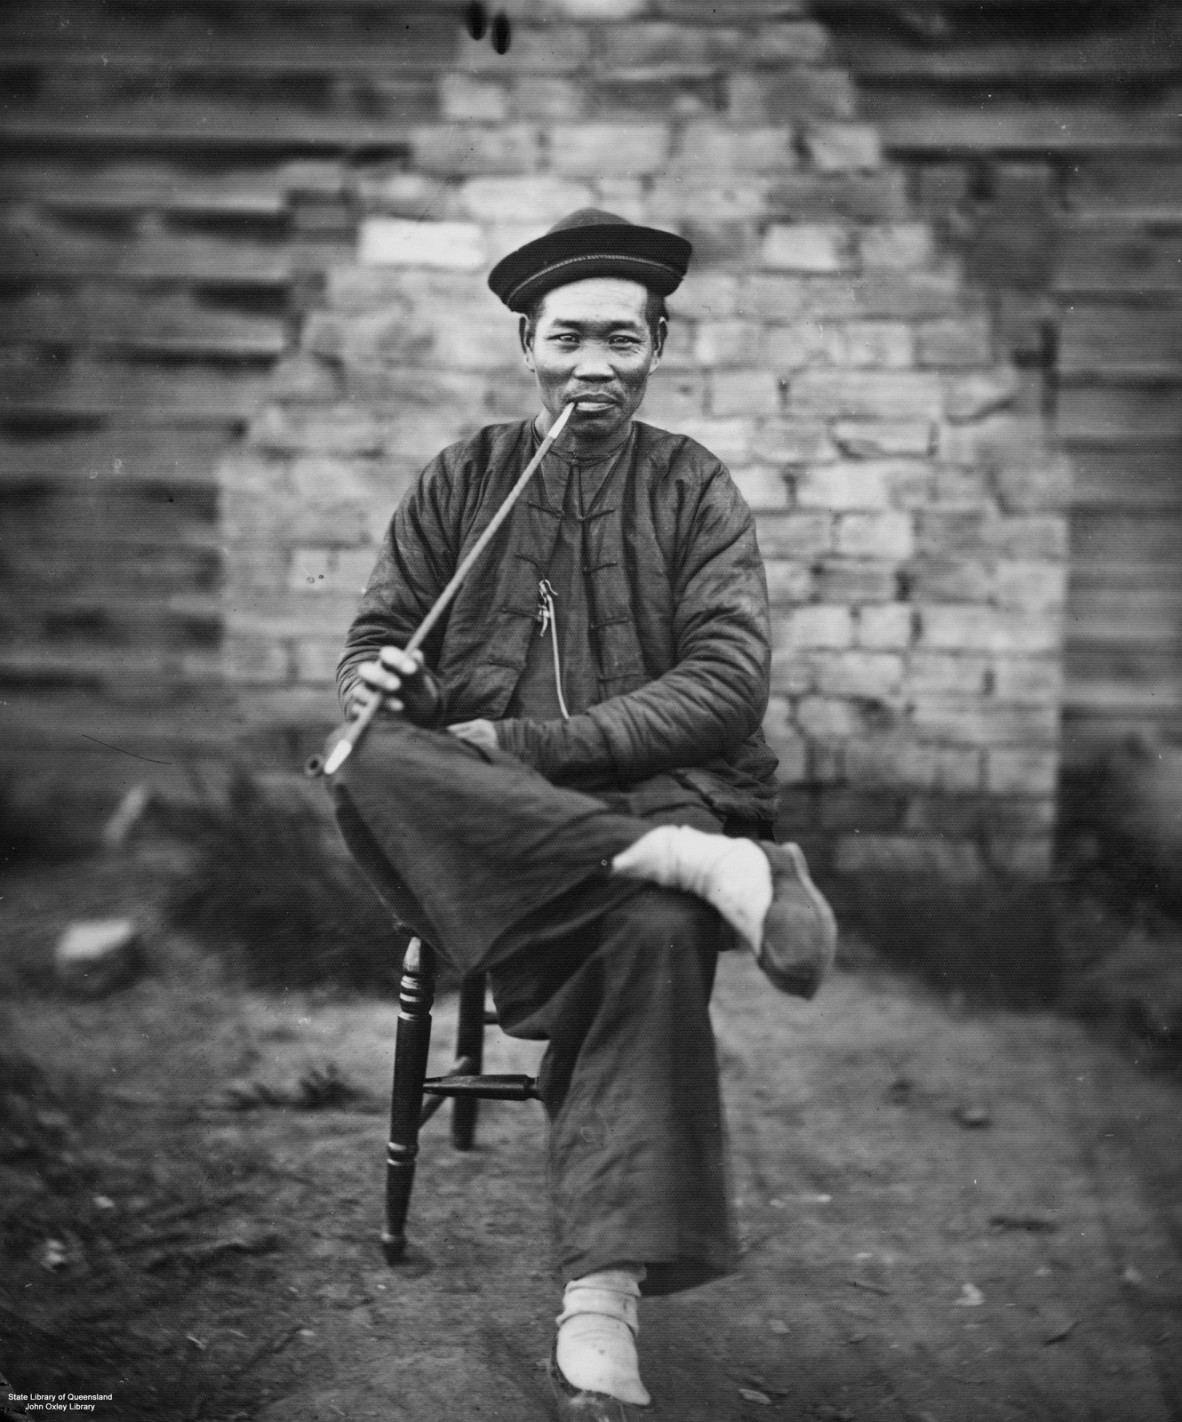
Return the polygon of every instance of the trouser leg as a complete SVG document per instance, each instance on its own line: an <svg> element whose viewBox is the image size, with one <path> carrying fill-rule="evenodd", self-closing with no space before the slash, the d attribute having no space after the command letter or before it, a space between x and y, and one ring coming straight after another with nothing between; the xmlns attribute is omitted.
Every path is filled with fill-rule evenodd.
<svg viewBox="0 0 1182 1422"><path fill-rule="evenodd" d="M643 1263L649 1270L646 1293L669 1292L727 1272L735 1258L715 1054L707 1007L722 921L698 898L610 876L611 858L646 833L660 814L644 819L609 808L593 797L555 787L511 756L478 752L451 737L392 722L376 726L336 779L334 791L342 832L368 874L402 919L433 941L463 973L494 968L494 988L508 1031L551 1040L540 1080L550 1122L550 1176L560 1267L569 1279L618 1263ZM704 827L717 822L699 808ZM675 818L694 818L682 807Z"/></svg>
<svg viewBox="0 0 1182 1422"><path fill-rule="evenodd" d="M645 1293L665 1293L697 1284L733 1269L736 1254L715 1049L708 1008L722 924L712 909L688 895L647 886L582 933L523 953L493 971L493 987L506 1029L515 1034L550 1038L539 1081L549 1121L549 1176L559 1267L567 1279L627 1262L646 1265Z"/></svg>
<svg viewBox="0 0 1182 1422"><path fill-rule="evenodd" d="M464 974L486 969L514 949L513 930L560 901L574 917L588 922L636 893L636 884L610 875L610 860L651 827L642 820L609 808L596 798L553 785L510 754L479 750L445 733L429 732L392 718L375 724L334 779L333 792L340 828L355 857L398 916L431 941Z"/></svg>

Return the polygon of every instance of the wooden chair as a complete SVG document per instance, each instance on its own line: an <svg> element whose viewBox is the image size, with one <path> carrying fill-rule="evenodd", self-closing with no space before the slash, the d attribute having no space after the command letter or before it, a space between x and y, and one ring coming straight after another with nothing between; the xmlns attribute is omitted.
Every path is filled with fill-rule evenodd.
<svg viewBox="0 0 1182 1422"><path fill-rule="evenodd" d="M435 990L435 951L418 937L411 939L404 957L400 986L387 1155L385 1221L381 1244L387 1264L395 1265L406 1253L406 1223L414 1181L420 1129L450 1097L453 1101L451 1135L454 1148L464 1152L473 1146L480 1100L526 1101L539 1098L535 1077L510 1074L482 1074L485 1024L497 1022L496 1013L485 1009L486 979L482 973L464 980L460 987L455 1063L443 1077L426 1077Z"/></svg>

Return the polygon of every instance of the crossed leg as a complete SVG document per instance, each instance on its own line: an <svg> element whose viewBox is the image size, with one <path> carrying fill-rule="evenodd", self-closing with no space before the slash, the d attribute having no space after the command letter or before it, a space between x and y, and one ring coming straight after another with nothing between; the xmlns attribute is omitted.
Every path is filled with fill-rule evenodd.
<svg viewBox="0 0 1182 1422"><path fill-rule="evenodd" d="M649 1269L646 1292L667 1292L727 1271L734 1255L716 1062L708 1006L723 926L718 914L699 898L610 874L611 858L647 834L657 820L619 813L594 797L554 786L512 756L480 752L448 736L396 722L376 726L333 785L338 821L353 854L397 916L428 938L463 974L489 970L502 1024L509 1033L549 1041L539 1083L550 1124L549 1175L560 1270L570 1279L626 1260ZM669 813L718 830L721 824L699 803Z"/></svg>
<svg viewBox="0 0 1182 1422"><path fill-rule="evenodd" d="M836 928L795 847L761 849L727 840L701 801L649 819L593 796L553 785L514 757L394 720L375 726L361 754L355 752L334 785L338 822L353 852L397 917L431 940L463 974L489 970L507 1031L549 1041L540 1084L550 1123L550 1191L561 1267L568 1280L554 1374L560 1407L646 1398L636 1370L634 1297L642 1278L649 1293L672 1292L729 1271L735 1255L716 1061L707 1005L723 926L720 913L752 943L763 967L784 989L810 995L833 950ZM618 1331L604 1373L593 1341L570 1342L579 1309ZM598 1381L569 1382L578 1376L620 1378L620 1388ZM766 900L752 922L748 902L760 891ZM573 1365L559 1361L564 1340Z"/></svg>

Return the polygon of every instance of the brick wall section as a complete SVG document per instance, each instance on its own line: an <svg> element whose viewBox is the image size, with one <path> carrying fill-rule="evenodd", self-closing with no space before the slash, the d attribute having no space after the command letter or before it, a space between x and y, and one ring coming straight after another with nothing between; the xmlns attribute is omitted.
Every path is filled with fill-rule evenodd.
<svg viewBox="0 0 1182 1422"><path fill-rule="evenodd" d="M1020 364L1030 401L1042 404L1076 471L1070 521L1071 564L1065 653L1064 756L1081 764L1120 745L1130 733L1177 740L1182 734L1182 378L1182 138L1176 97L1182 89L1182 12L1172 0L1140 0L1111 8L1078 5L951 7L937 31L921 32L918 11L846 10L834 31L838 49L858 79L865 115L877 123L887 154L907 177L909 194L990 301L1001 351Z"/></svg>
<svg viewBox="0 0 1182 1422"><path fill-rule="evenodd" d="M882 164L878 131L858 118L849 76L835 64L826 29L783 5L696 6L675 25L657 4L597 6L553 0L517 28L507 57L465 39L437 80L441 120L413 126L406 164L341 176L361 218L356 260L329 271L324 296L242 445L221 467L227 674L262 747L277 729L309 746L332 716L331 676L344 631L394 504L439 447L487 422L521 417L533 408L532 383L516 349L514 324L483 284L492 262L572 208L592 203L686 233L698 249L691 277L674 297L671 347L642 414L653 423L692 434L725 460L756 513L776 613L773 693L765 728L782 761L784 830L852 870L885 854L1042 873L1048 864L1057 771L1067 476L1023 402L1023 385L998 357L989 314L909 206L900 173Z"/></svg>

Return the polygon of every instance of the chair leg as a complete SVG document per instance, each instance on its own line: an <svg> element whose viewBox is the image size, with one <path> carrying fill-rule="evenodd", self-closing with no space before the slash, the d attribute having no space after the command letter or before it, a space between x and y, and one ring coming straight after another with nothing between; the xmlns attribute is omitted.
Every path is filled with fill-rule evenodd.
<svg viewBox="0 0 1182 1422"><path fill-rule="evenodd" d="M456 1049L456 1059L466 1062L465 1074L478 1076L483 1070L485 975L481 973L465 979L460 987ZM451 1136L454 1149L461 1151L470 1150L474 1143L479 1106L478 1098L455 1098L452 1109Z"/></svg>
<svg viewBox="0 0 1182 1422"><path fill-rule="evenodd" d="M410 941L403 962L395 1050L386 1177L386 1221L381 1240L386 1263L393 1265L403 1256L406 1246L405 1228L414 1179L423 1096L423 1084L426 1079L435 983L435 957L433 949L416 937Z"/></svg>

